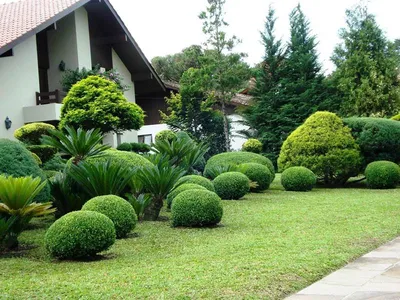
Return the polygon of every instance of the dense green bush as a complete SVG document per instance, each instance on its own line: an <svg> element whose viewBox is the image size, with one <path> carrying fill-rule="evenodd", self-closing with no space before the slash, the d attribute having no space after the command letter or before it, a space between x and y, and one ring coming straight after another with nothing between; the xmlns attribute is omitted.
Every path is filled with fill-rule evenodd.
<svg viewBox="0 0 400 300"><path fill-rule="evenodd" d="M226 153L222 153L214 156L209 159L206 165L204 173L205 176L211 178L211 174L208 170L214 169L217 167L223 167L225 168L231 166L236 166L245 163L256 163L264 165L268 167L273 175L271 182L275 179L275 169L271 161L267 158L261 155L255 153L247 152L228 152Z"/></svg>
<svg viewBox="0 0 400 300"><path fill-rule="evenodd" d="M14 133L14 137L20 141L28 145L40 145L41 143L40 139L44 135L48 134L48 130L56 128L52 125L44 123L32 123L23 126L15 131Z"/></svg>
<svg viewBox="0 0 400 300"><path fill-rule="evenodd" d="M400 181L400 167L396 164L392 162L388 161L377 161L369 164L366 169L365 172L368 187L375 189L386 189L395 188Z"/></svg>
<svg viewBox="0 0 400 300"><path fill-rule="evenodd" d="M57 149L51 146L45 145L30 145L32 146L27 146L27 148L30 152L34 153L41 159L42 163L45 163L51 160L57 153Z"/></svg>
<svg viewBox="0 0 400 300"><path fill-rule="evenodd" d="M317 112L310 117L287 138L282 147L278 162L279 169L283 171L291 167L298 166L303 166L309 169L315 173L321 182L329 185L334 184L345 184L350 177L358 175L361 169L362 164L362 160L359 148L351 134L349 128L344 126L342 120L334 114L329 112Z"/></svg>
<svg viewBox="0 0 400 300"><path fill-rule="evenodd" d="M198 184L192 183L185 183L180 185L175 188L168 194L167 199L167 207L170 208L171 208L172 203L176 196L180 194L181 192L189 190L208 190L205 187Z"/></svg>
<svg viewBox="0 0 400 300"><path fill-rule="evenodd" d="M148 145L144 143L131 143L132 149L133 152L138 153L147 153L151 151L151 147Z"/></svg>
<svg viewBox="0 0 400 300"><path fill-rule="evenodd" d="M177 182L176 186L178 186L182 184L191 183L200 185L204 187L208 190L214 192L215 192L215 189L213 183L208 179L202 176L198 175L188 175L183 177Z"/></svg>
<svg viewBox="0 0 400 300"><path fill-rule="evenodd" d="M173 226L196 227L209 226L218 224L221 221L223 213L223 209L221 201L217 194L207 190L197 190L193 191L189 190L181 193L176 197L172 205L172 222Z"/></svg>
<svg viewBox="0 0 400 300"><path fill-rule="evenodd" d="M45 240L46 248L53 257L64 259L80 258L91 257L110 248L115 242L116 234L113 222L105 215L97 212L89 211L76 211L68 214L62 217L50 226L45 236Z"/></svg>
<svg viewBox="0 0 400 300"><path fill-rule="evenodd" d="M155 141L166 141L171 142L176 139L176 133L170 130L163 130L156 134Z"/></svg>
<svg viewBox="0 0 400 300"><path fill-rule="evenodd" d="M400 162L400 122L397 121L379 118L355 118L344 119L344 123L350 128L352 134L360 148L361 153L365 160L365 165L376 160L386 160L398 163Z"/></svg>
<svg viewBox="0 0 400 300"><path fill-rule="evenodd" d="M47 180L45 175L34 158L31 152L26 149L22 143L9 140L5 139L0 139L0 174L11 175L15 177L27 177L25 176L39 177L43 180ZM47 184L33 201L40 202L47 202L51 199L49 186Z"/></svg>
<svg viewBox="0 0 400 300"><path fill-rule="evenodd" d="M82 211L95 211L103 214L110 218L113 222L115 227L116 233L117 238L123 238L135 228L137 221L137 216L131 204L130 204L124 199L114 195L107 195L103 196L96 197L90 200L83 206Z"/></svg>
<svg viewBox="0 0 400 300"><path fill-rule="evenodd" d="M225 200L236 200L241 198L247 194L250 190L250 182L249 178L245 175L239 172L228 172L220 175L213 181L216 192L218 196Z"/></svg>
<svg viewBox="0 0 400 300"><path fill-rule="evenodd" d="M259 140L255 139L249 139L244 143L242 147L242 151L250 152L255 153L261 153L263 145L262 144Z"/></svg>
<svg viewBox="0 0 400 300"><path fill-rule="evenodd" d="M96 157L92 157L86 160L92 163L101 162L105 162L109 160L113 163L125 166L128 166L132 168L136 168L153 165L145 158L135 153L115 150L107 150L101 155Z"/></svg>
<svg viewBox="0 0 400 300"><path fill-rule="evenodd" d="M252 191L257 192L263 191L268 189L273 179L273 175L270 170L267 166L256 163L246 163L238 166L238 171L239 171L245 175L253 182L257 183L257 187L255 187L251 188Z"/></svg>
<svg viewBox="0 0 400 300"><path fill-rule="evenodd" d="M129 143L124 143L120 144L117 148L117 150L121 151L125 151L130 152L132 151L132 145Z"/></svg>
<svg viewBox="0 0 400 300"><path fill-rule="evenodd" d="M66 163L66 159L65 161L60 155L55 155L52 159L43 164L42 169L48 171L63 171L65 167Z"/></svg>
<svg viewBox="0 0 400 300"><path fill-rule="evenodd" d="M315 174L310 170L304 167L292 167L287 169L282 173L281 178L281 183L283 187L284 187L286 191L311 191L316 184L317 178Z"/></svg>

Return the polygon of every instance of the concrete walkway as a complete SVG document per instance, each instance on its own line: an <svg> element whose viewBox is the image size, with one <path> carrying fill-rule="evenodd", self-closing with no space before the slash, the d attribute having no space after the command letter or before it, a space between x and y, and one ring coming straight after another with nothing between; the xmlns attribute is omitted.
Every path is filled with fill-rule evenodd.
<svg viewBox="0 0 400 300"><path fill-rule="evenodd" d="M366 299L383 300L400 300L400 237L391 242L367 254L337 271L308 287L296 294L285 299L289 300L362 300Z"/></svg>

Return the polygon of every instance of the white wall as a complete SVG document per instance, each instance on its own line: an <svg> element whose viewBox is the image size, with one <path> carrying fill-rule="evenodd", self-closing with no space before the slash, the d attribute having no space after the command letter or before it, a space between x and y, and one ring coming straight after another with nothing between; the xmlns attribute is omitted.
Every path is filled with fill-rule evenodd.
<svg viewBox="0 0 400 300"><path fill-rule="evenodd" d="M153 141L154 143L156 134L160 132L161 131L169 129L167 125L165 124L158 124L154 125L147 125L142 127L138 132L138 134L139 136L144 135L152 135L152 143Z"/></svg>
<svg viewBox="0 0 400 300"><path fill-rule="evenodd" d="M84 67L90 69L92 68L91 50L90 43L89 23L88 16L87 12L85 8L81 7L75 11L75 18L76 36L77 42L78 62L79 69Z"/></svg>
<svg viewBox="0 0 400 300"><path fill-rule="evenodd" d="M238 122L244 120L242 116L235 114L228 116L231 122L231 149L234 150L241 150L243 144L245 143L247 139L242 138L234 136L241 130L245 130L249 129L248 127Z"/></svg>
<svg viewBox="0 0 400 300"><path fill-rule="evenodd" d="M39 91L39 80L37 55L36 36L33 36L13 48L13 56L0 58L0 138L6 138L13 139L13 134L15 130L24 125L23 111L23 107L36 105L35 93ZM7 131L5 127L4 122L7 116L13 121L11 129Z"/></svg>

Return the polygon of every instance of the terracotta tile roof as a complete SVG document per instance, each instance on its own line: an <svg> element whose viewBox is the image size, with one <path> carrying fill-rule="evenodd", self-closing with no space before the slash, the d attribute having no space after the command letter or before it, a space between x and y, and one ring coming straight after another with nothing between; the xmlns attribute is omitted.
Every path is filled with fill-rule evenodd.
<svg viewBox="0 0 400 300"><path fill-rule="evenodd" d="M4 1L0 0L0 49L5 46L16 40L25 34L33 30L42 24L56 16L77 3L81 2L81 0L22 0L4 3Z"/></svg>

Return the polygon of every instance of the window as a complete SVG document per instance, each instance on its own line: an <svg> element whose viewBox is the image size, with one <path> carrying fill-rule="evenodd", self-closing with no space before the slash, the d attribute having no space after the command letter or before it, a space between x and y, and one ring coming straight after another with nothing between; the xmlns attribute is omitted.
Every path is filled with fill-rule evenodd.
<svg viewBox="0 0 400 300"><path fill-rule="evenodd" d="M2 54L0 54L0 58L6 57L10 57L13 56L13 50L11 49L7 51Z"/></svg>
<svg viewBox="0 0 400 300"><path fill-rule="evenodd" d="M138 136L138 142L140 143L144 143L148 145L151 145L152 141L153 141L152 136L153 135L150 134L146 135L142 135Z"/></svg>

